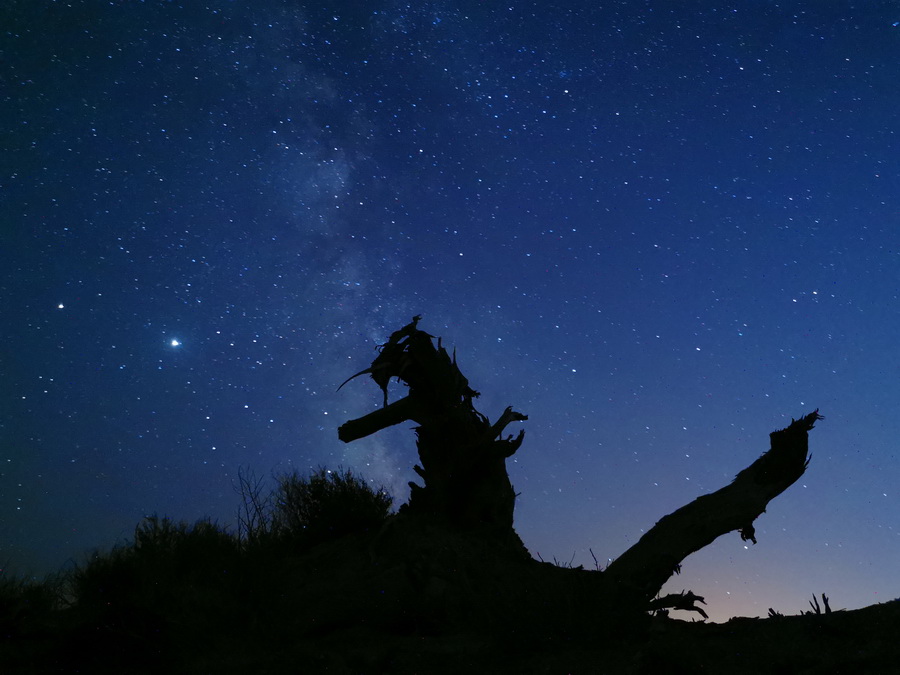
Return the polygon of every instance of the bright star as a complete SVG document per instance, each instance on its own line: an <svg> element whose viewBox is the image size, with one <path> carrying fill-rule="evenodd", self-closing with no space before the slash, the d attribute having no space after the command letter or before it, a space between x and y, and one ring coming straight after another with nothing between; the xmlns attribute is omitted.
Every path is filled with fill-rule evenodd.
<svg viewBox="0 0 900 675"><path fill-rule="evenodd" d="M181 343L180 341L176 339L172 339L169 344L173 347L177 347L181 345Z"/></svg>

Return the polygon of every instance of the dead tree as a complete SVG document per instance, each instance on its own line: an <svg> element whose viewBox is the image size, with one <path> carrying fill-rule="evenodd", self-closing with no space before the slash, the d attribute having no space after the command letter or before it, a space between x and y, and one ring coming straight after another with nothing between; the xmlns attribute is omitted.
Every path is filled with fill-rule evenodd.
<svg viewBox="0 0 900 675"><path fill-rule="evenodd" d="M472 400L478 396L440 342L417 328L418 316L409 324L392 334L370 366L349 379L368 373L384 392L384 407L357 419L348 421L339 428L339 438L347 443L404 421L415 421L420 464L414 467L425 486L410 483L412 490L406 512L426 514L445 522L466 527L489 526L512 530L515 495L507 474L505 462L520 447L525 432L502 439L503 430L510 423L528 418L508 407L494 424L474 407ZM771 448L744 470L740 471L732 483L711 494L704 495L663 518L603 572L597 588L614 607L660 610L668 607L706 613L694 603L704 600L690 591L655 599L664 583L679 570L682 560L727 533L738 530L743 540L757 543L753 521L766 510L768 503L793 484L804 472L808 463L808 433L821 418L817 410L770 434ZM410 387L407 396L388 404L387 387L393 377Z"/></svg>
<svg viewBox="0 0 900 675"><path fill-rule="evenodd" d="M487 526L512 530L515 495L506 470L505 460L516 452L524 437L524 430L515 437L502 438L505 427L512 422L526 420L527 416L507 408L493 425L472 403L480 394L471 388L456 364L455 355L451 358L438 337L436 346L432 336L416 328L420 317L416 315L412 322L391 335L370 367L351 377L369 374L384 392L384 407L362 417L347 422L338 429L339 439L348 442L367 436L389 426L408 421L416 422L417 446L420 462L414 469L424 482L423 487L410 481L411 497L405 508L406 512L427 514L448 524L465 527ZM393 377L410 387L407 396L388 404L387 387Z"/></svg>

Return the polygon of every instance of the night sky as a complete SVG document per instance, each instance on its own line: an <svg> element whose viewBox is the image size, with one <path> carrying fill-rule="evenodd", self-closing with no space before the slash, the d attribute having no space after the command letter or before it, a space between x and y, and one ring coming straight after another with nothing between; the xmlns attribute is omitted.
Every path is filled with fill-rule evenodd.
<svg viewBox="0 0 900 675"><path fill-rule="evenodd" d="M337 425L380 406L380 390L363 377L336 391L345 378L367 366L389 334L421 312L421 328L457 348L460 367L482 396L476 405L493 420L508 404L527 415L525 443L508 465L517 493L516 528L534 556L590 567L621 554L664 514L724 485L768 447L768 433L817 408L827 417L810 433L812 460L807 473L758 519L756 547L732 533L687 559L666 590L692 589L706 598L712 620L804 610L812 593L827 593L834 609L859 607L900 597L900 343L900 3L884 1L397 2L5 0L0 11L0 200L0 563L8 572L43 576L131 538L135 524L150 513L233 524L239 500L232 487L240 467L262 476L294 469L350 467L405 501L417 456L408 424L346 446L337 439Z"/></svg>

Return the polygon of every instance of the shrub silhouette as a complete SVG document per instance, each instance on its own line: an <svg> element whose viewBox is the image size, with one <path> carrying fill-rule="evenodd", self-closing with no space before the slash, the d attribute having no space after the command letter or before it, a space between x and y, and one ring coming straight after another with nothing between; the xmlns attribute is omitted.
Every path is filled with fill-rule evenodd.
<svg viewBox="0 0 900 675"><path fill-rule="evenodd" d="M293 560L318 543L380 525L388 515L393 499L383 489L375 490L349 470L331 471L321 468L304 477L296 472L276 477L277 487L263 500L257 482L244 482L243 487L252 486L256 515L233 533L206 519L191 524L153 515L136 526L133 539L106 552L96 552L67 575L68 594L74 608L70 619L76 638L68 647L78 652L74 658L87 666L95 662L124 663L136 658L157 668L164 658L192 659L198 644L206 645L206 654L227 653L243 642L266 643L289 628L297 607L286 605L284 586L297 583L288 571ZM25 588L9 582L6 595L25 597ZM221 664L197 662L199 671L219 668ZM21 624L20 615L14 614L5 623ZM247 531L248 522L255 528Z"/></svg>
<svg viewBox="0 0 900 675"><path fill-rule="evenodd" d="M350 470L339 468L337 472L320 468L305 478L296 471L277 477L278 485L271 498L271 530L279 538L299 541L306 545L312 545L380 525L388 517L393 500L383 487L375 490Z"/></svg>
<svg viewBox="0 0 900 675"><path fill-rule="evenodd" d="M90 602L108 603L110 597L121 601L137 589L154 589L151 593L157 600L168 602L182 596L185 589L200 583L206 585L237 564L238 548L235 538L206 518L191 525L155 515L145 518L135 529L134 542L114 549L108 553L94 553L86 565L80 566L73 572L71 581L73 593L79 603ZM174 598L162 597L171 594Z"/></svg>
<svg viewBox="0 0 900 675"><path fill-rule="evenodd" d="M225 597L237 601L247 576L256 576L248 567L265 562L266 554L261 559L253 544L248 548L240 538L206 519L190 524L155 515L144 519L135 529L134 540L107 552L94 552L86 563L73 569L68 581L71 596L81 612L95 615L94 619L105 625L115 625L125 618L137 615L179 617L186 621L212 610L222 612ZM301 548L379 525L388 515L393 498L382 489L375 490L349 470L331 471L321 467L306 478L295 472L277 477L278 485L265 503L267 511L260 520L262 524L250 542L260 544L270 541L301 543Z"/></svg>
<svg viewBox="0 0 900 675"><path fill-rule="evenodd" d="M18 638L42 630L50 623L55 612L65 606L64 591L64 581L58 576L47 577L43 582L8 575L4 571L0 571L0 638Z"/></svg>
<svg viewBox="0 0 900 675"><path fill-rule="evenodd" d="M133 541L107 552L97 552L71 572L69 583L78 622L96 640L113 635L111 659L125 658L129 653L151 661L167 649L183 649L190 640L207 639L219 632L240 613L237 591L242 568L239 545L235 537L208 520L202 520L192 525L151 515L136 527ZM85 642L85 648L91 650L91 642Z"/></svg>

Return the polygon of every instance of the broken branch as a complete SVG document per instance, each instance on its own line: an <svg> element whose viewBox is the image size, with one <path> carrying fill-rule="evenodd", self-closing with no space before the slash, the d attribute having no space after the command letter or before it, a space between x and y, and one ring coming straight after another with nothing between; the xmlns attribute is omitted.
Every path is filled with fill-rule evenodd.
<svg viewBox="0 0 900 675"><path fill-rule="evenodd" d="M731 484L711 494L704 495L663 518L633 546L613 562L606 571L608 580L617 583L622 591L647 601L655 596L684 558L713 542L719 536L738 529L743 539L756 542L753 521L765 510L768 503L795 482L804 472L808 463L808 432L821 417L816 410L798 420L793 420L788 427L770 434L771 448L749 466L739 473Z"/></svg>

